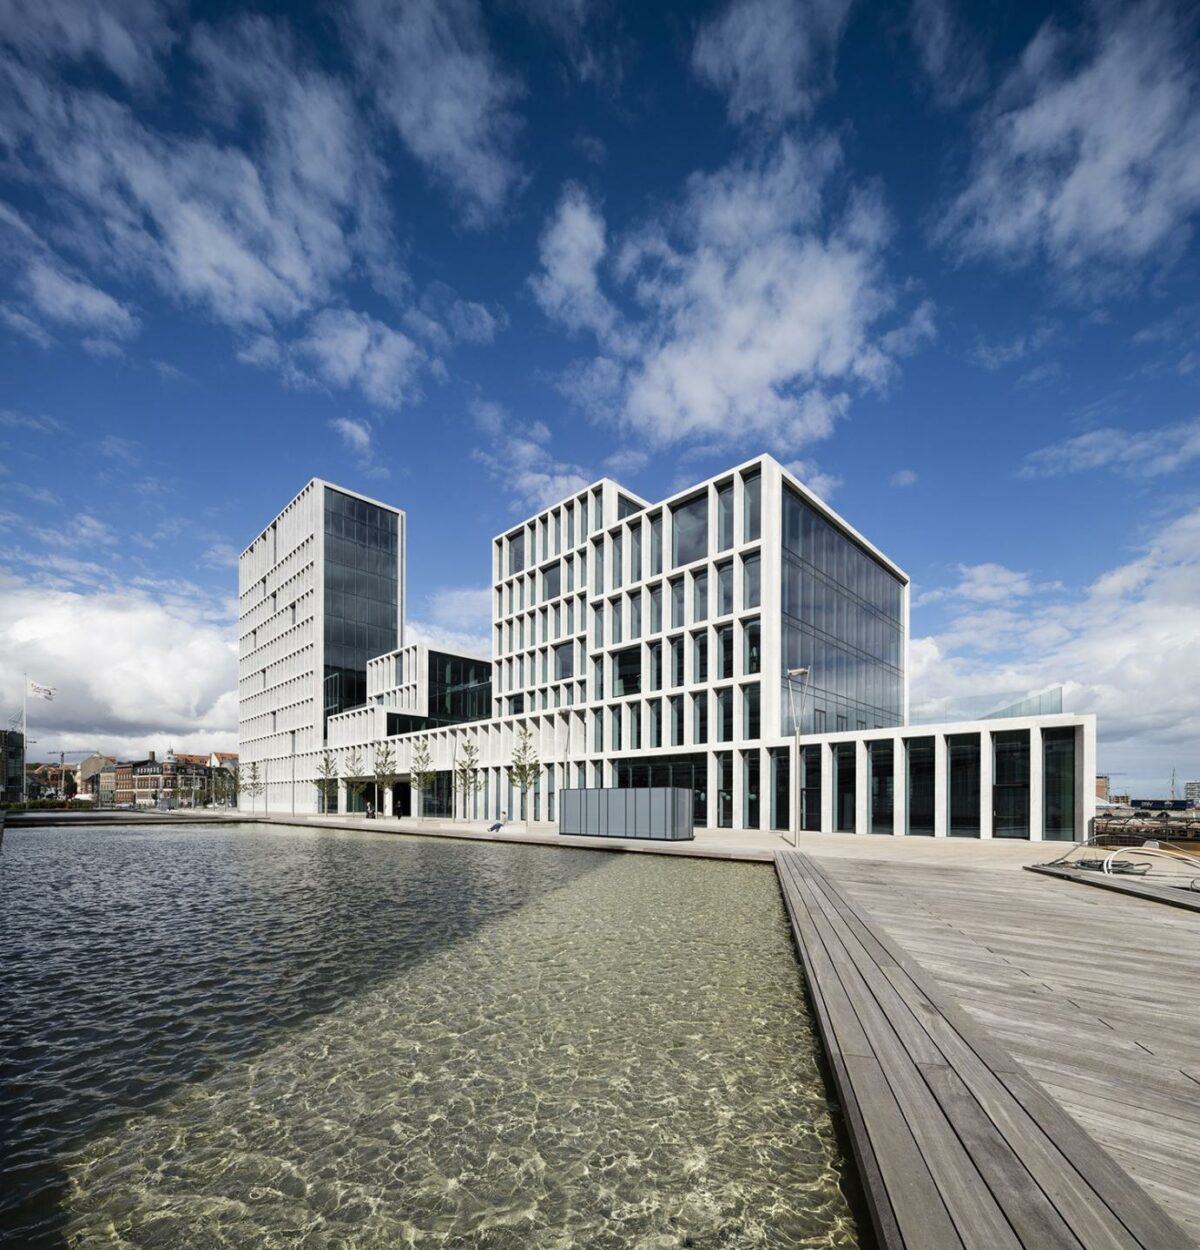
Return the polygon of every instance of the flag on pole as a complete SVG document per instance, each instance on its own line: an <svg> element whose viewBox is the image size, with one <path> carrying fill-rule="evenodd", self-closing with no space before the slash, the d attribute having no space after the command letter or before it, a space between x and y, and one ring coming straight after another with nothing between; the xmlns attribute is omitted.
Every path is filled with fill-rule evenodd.
<svg viewBox="0 0 1200 1250"><path fill-rule="evenodd" d="M53 701L56 693L56 689L45 686L31 680L27 680L27 692L29 696L40 698L47 701Z"/></svg>

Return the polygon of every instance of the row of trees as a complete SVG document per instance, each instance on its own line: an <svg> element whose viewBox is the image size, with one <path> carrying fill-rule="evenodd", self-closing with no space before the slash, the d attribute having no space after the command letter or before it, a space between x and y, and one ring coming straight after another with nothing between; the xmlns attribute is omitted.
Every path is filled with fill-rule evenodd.
<svg viewBox="0 0 1200 1250"><path fill-rule="evenodd" d="M331 749L325 749L319 762L314 783L321 798L322 811L327 811L330 799L336 796L340 780L344 779L347 790L357 798L372 790L375 810L382 810L384 794L390 791L398 780L396 760L390 743L384 741L374 745L371 768L365 768L359 749L353 748L345 755L344 772L340 772L335 754ZM468 742L459 748L451 774L457 816L457 799L461 796L464 820L469 816L471 798L483 788L484 782L477 746ZM529 731L524 728L520 733L511 764L507 770L513 783L520 790L524 812L527 791L536 785L541 771L541 765ZM409 779L414 795L419 796L432 790L436 783L437 774L428 744L423 739L415 747L409 769Z"/></svg>

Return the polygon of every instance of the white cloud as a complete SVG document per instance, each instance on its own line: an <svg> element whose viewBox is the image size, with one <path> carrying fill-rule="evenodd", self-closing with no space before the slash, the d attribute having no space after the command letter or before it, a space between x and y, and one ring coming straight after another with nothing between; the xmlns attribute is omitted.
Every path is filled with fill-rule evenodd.
<svg viewBox="0 0 1200 1250"><path fill-rule="evenodd" d="M472 455L503 488L515 505L526 511L536 511L578 492L595 480L580 466L556 460L550 448L551 436L549 429L541 422L515 423L500 405L487 401L475 401L470 407L479 429L488 436L488 446L474 449Z"/></svg>
<svg viewBox="0 0 1200 1250"><path fill-rule="evenodd" d="M108 459L121 461L129 465L134 465L140 461L140 446L137 442L110 434L103 436L98 445L99 454Z"/></svg>
<svg viewBox="0 0 1200 1250"><path fill-rule="evenodd" d="M795 460L785 465L785 468L819 497L828 501L843 482L839 476L822 471L814 462L805 460Z"/></svg>
<svg viewBox="0 0 1200 1250"><path fill-rule="evenodd" d="M1172 473L1200 459L1200 418L1148 431L1127 431L1114 428L1096 429L1035 451L1027 455L1019 475L1029 478L1051 477L1067 473L1101 469L1107 469L1139 479Z"/></svg>
<svg viewBox="0 0 1200 1250"><path fill-rule="evenodd" d="M692 69L700 80L727 95L729 118L740 124L752 122L775 124L810 113L821 95L832 85L832 62L851 6L850 0L816 0L802 5L795 0L731 0L721 14L702 25L693 48Z"/></svg>
<svg viewBox="0 0 1200 1250"><path fill-rule="evenodd" d="M354 0L346 24L347 39L360 71L382 113L390 120L405 145L437 181L450 190L468 224L480 225L498 214L521 179L521 170L511 151L520 122L513 108L522 88L501 66L489 45L477 0Z"/></svg>
<svg viewBox="0 0 1200 1250"><path fill-rule="evenodd" d="M343 309L325 309L310 321L307 334L292 346L293 359L300 365L313 369L321 381L340 388L357 386L369 401L381 408L395 409L418 395L417 377L427 359L423 351L406 335L365 314Z"/></svg>
<svg viewBox="0 0 1200 1250"><path fill-rule="evenodd" d="M77 514L56 527L31 527L31 533L48 545L77 549L85 557L90 548L115 546L118 536L108 523L84 511Z"/></svg>
<svg viewBox="0 0 1200 1250"><path fill-rule="evenodd" d="M896 371L894 356L914 350L933 334L932 306L926 301L888 336L881 323L896 300L881 263L889 232L887 213L872 194L853 194L840 206L823 202L822 190L840 160L836 146L827 142L805 150L786 138L756 158L737 161L713 174L692 176L679 206L633 231L609 258L600 211L579 188L569 187L543 238L542 266L531 280L545 311L569 331L594 333L603 354L576 362L559 377L562 391L592 418L619 422L659 445L691 440L770 447L786 455L830 433L858 388L883 388ZM637 309L625 316L603 291L602 280L611 272Z"/></svg>
<svg viewBox="0 0 1200 1250"><path fill-rule="evenodd" d="M1061 588L1057 582L1036 583L1029 572L1015 571L996 563L982 563L975 565L962 565L958 566L959 580L955 586L927 591L917 596L915 602L922 605L948 599L980 604L1003 603L1039 592Z"/></svg>
<svg viewBox="0 0 1200 1250"><path fill-rule="evenodd" d="M890 484L896 487L903 488L910 486L916 483L918 479L918 474L914 470L905 468L896 471L890 478Z"/></svg>
<svg viewBox="0 0 1200 1250"><path fill-rule="evenodd" d="M63 432L65 428L62 422L55 418L44 415L35 416L10 410L0 410L0 427L12 429L21 429L50 434L57 434Z"/></svg>
<svg viewBox="0 0 1200 1250"><path fill-rule="evenodd" d="M944 595L951 613L938 633L915 638L911 654L914 707L965 694L1034 689L1061 682L1070 710L1097 712L1104 768L1142 768L1141 776L1167 776L1172 762L1200 758L1200 648L1195 647L1196 620L1200 618L1200 510L1194 510L1165 525L1134 558L1106 572L1082 593L1068 593L1055 584L1029 586L1029 574L1007 573L1024 587L1015 602Z"/></svg>
<svg viewBox="0 0 1200 1250"><path fill-rule="evenodd" d="M373 429L365 420L342 417L329 422L330 428L336 432L348 450L352 453L359 468L370 476L379 477L389 476L388 469L377 463Z"/></svg>
<svg viewBox="0 0 1200 1250"><path fill-rule="evenodd" d="M125 306L106 293L86 282L65 274L40 260L30 263L26 276L30 295L38 309L45 315L58 322L94 330L120 338L127 338L137 332L137 321Z"/></svg>
<svg viewBox="0 0 1200 1250"><path fill-rule="evenodd" d="M485 657L491 656L491 590L487 588L441 588L428 595L422 606L419 619L406 621L406 641L423 641L431 645Z"/></svg>
<svg viewBox="0 0 1200 1250"><path fill-rule="evenodd" d="M945 107L955 106L980 93L986 86L986 68L981 50L950 0L912 0L909 12L910 33L922 68L930 83L935 99Z"/></svg>
<svg viewBox="0 0 1200 1250"><path fill-rule="evenodd" d="M22 335L41 348L45 349L51 346L54 341L42 326L18 309L3 303L0 307L0 319L12 330Z"/></svg>
<svg viewBox="0 0 1200 1250"><path fill-rule="evenodd" d="M967 255L992 255L1023 263L1043 255L1064 274L1081 277L1085 265L1115 273L1186 237L1187 221L1200 205L1200 72L1185 18L1156 0L1136 4L1097 6L1085 32L1070 38L1051 21L1041 29L981 117L969 183L948 212L941 231Z"/></svg>
<svg viewBox="0 0 1200 1250"><path fill-rule="evenodd" d="M223 750L236 741L236 632L228 605L207 600L192 588L163 586L86 589L87 582L105 583L104 570L80 561L63 563L71 586L37 583L0 572L0 697L8 708L19 707L23 670L58 689L56 701L37 707L31 728L45 746L96 748L128 755L141 744L152 746L221 743Z"/></svg>
<svg viewBox="0 0 1200 1250"><path fill-rule="evenodd" d="M52 0L4 0L0 5L0 40L30 63L95 59L129 87L141 88L158 80L160 73L159 61L174 40L171 22L178 4L159 0Z"/></svg>

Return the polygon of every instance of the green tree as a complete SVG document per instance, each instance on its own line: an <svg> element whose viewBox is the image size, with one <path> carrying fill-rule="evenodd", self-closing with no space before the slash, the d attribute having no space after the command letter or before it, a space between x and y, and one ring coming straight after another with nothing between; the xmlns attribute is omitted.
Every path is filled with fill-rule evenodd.
<svg viewBox="0 0 1200 1250"><path fill-rule="evenodd" d="M463 819L470 819L469 799L481 788L482 780L479 774L479 763L478 750L474 743L466 742L461 748L454 767L454 786L456 793L461 795L463 800Z"/></svg>
<svg viewBox="0 0 1200 1250"><path fill-rule="evenodd" d="M314 784L318 790L321 809L323 814L328 812L330 795L336 795L338 783L338 768L336 760L332 752L327 747L323 752L317 766L317 776L314 780Z"/></svg>
<svg viewBox="0 0 1200 1250"><path fill-rule="evenodd" d="M410 766L410 783L415 796L414 805L416 809L415 814L419 816L423 813L421 796L432 788L436 780L436 774L428 744L425 740L421 740L414 749Z"/></svg>
<svg viewBox="0 0 1200 1250"><path fill-rule="evenodd" d="M252 799L252 815L255 811L255 800L265 792L265 784L261 778L257 761L251 763L247 771L246 776L240 787Z"/></svg>
<svg viewBox="0 0 1200 1250"><path fill-rule="evenodd" d="M383 793L390 793L396 782L396 760L390 743L383 741L375 744L373 755L373 772L376 795L376 813L383 812Z"/></svg>
<svg viewBox="0 0 1200 1250"><path fill-rule="evenodd" d="M347 790L356 798L360 797L373 783L372 776L366 772L360 752L355 747L347 755L345 759L345 779Z"/></svg>
<svg viewBox="0 0 1200 1250"><path fill-rule="evenodd" d="M508 771L512 781L521 792L521 819L527 819L527 794L529 789L537 785L541 772L541 764L529 730L524 727L519 734L517 743Z"/></svg>

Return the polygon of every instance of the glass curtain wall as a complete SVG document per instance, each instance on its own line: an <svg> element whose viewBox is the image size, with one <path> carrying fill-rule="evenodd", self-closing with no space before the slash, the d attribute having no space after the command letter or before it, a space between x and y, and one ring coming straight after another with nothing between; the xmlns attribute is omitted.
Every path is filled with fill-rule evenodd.
<svg viewBox="0 0 1200 1250"><path fill-rule="evenodd" d="M810 671L803 732L815 732L818 720L846 726L887 727L901 723L903 691L903 582L812 508L788 486L783 493L783 669L807 667ZM782 733L793 732L785 680L781 685Z"/></svg>
<svg viewBox="0 0 1200 1250"><path fill-rule="evenodd" d="M907 824L906 833L911 836L933 836L935 820L935 749L933 737L906 739L905 747L907 774Z"/></svg>
<svg viewBox="0 0 1200 1250"><path fill-rule="evenodd" d="M821 749L818 745L801 746L800 755L801 813L800 816L802 831L820 832L821 827L822 786L820 753Z"/></svg>
<svg viewBox="0 0 1200 1250"><path fill-rule="evenodd" d="M993 733L993 836L997 838L1028 838L1030 834L1030 737L1028 729Z"/></svg>
<svg viewBox="0 0 1200 1250"><path fill-rule="evenodd" d="M616 787L621 788L679 787L693 790L693 823L697 826L706 826L708 822L707 757L701 752L650 758L619 759L614 762Z"/></svg>
<svg viewBox="0 0 1200 1250"><path fill-rule="evenodd" d="M733 757L731 751L721 751L716 754L718 780L717 809L717 826L721 828L731 828L733 823Z"/></svg>
<svg viewBox="0 0 1200 1250"><path fill-rule="evenodd" d="M867 743L869 771L868 793L870 806L869 817L869 831L876 834L892 834L894 829L894 748L891 740Z"/></svg>
<svg viewBox="0 0 1200 1250"><path fill-rule="evenodd" d="M981 766L981 747L979 734L947 735L947 823L949 836L978 838L980 834Z"/></svg>
<svg viewBox="0 0 1200 1250"><path fill-rule="evenodd" d="M742 827L748 829L757 829L759 825L759 789L760 767L759 754L757 750L742 752L742 764L743 814Z"/></svg>
<svg viewBox="0 0 1200 1250"><path fill-rule="evenodd" d="M1072 727L1043 730L1043 837L1048 840L1072 841L1075 837L1076 812L1075 807L1076 774L1075 763L1075 742L1076 730Z"/></svg>
<svg viewBox="0 0 1200 1250"><path fill-rule="evenodd" d="M856 820L856 748L854 743L838 743L833 748L833 755L835 791L834 830L841 832L854 832Z"/></svg>
<svg viewBox="0 0 1200 1250"><path fill-rule="evenodd" d="M771 748L769 754L770 812L770 826L772 830L781 831L791 827L791 815L789 805L789 779L791 755L791 748Z"/></svg>
<svg viewBox="0 0 1200 1250"><path fill-rule="evenodd" d="M708 548L708 495L705 493L672 508L673 568L690 563L705 556Z"/></svg>

